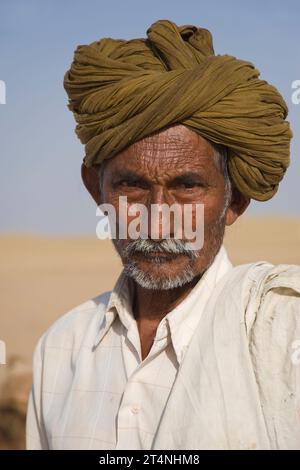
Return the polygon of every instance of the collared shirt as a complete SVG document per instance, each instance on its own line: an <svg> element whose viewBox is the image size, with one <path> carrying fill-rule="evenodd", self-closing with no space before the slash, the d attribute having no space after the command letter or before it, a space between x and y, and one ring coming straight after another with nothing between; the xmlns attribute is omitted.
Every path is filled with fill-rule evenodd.
<svg viewBox="0 0 300 470"><path fill-rule="evenodd" d="M178 371L195 330L205 309L206 302L213 293L215 285L231 267L223 245L213 262L186 298L160 321L149 354L142 361L140 339L137 324L132 312L133 281L122 272L112 292L107 293L78 307L61 318L44 334L37 346L34 357L34 384L29 403L27 422L27 448L76 449L150 449L151 445Z"/></svg>

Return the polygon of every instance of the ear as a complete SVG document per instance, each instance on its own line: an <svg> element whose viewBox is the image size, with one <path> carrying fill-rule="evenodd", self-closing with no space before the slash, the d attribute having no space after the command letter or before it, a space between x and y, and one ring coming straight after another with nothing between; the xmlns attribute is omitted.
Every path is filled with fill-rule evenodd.
<svg viewBox="0 0 300 470"><path fill-rule="evenodd" d="M241 193L234 187L232 189L232 196L231 203L227 210L226 215L226 225L231 225L236 221L239 216L243 214L243 213L249 205L251 200L250 199L250 198L246 196Z"/></svg>
<svg viewBox="0 0 300 470"><path fill-rule="evenodd" d="M99 175L97 169L94 167L86 167L82 162L81 169L81 174L82 180L87 190L88 190L92 197L95 201L97 205L101 205L101 194L99 180Z"/></svg>

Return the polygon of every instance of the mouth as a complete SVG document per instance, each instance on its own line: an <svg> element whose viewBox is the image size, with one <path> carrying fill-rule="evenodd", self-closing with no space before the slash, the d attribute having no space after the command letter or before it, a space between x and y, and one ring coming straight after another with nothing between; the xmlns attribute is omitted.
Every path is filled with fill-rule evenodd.
<svg viewBox="0 0 300 470"><path fill-rule="evenodd" d="M179 256L183 256L182 254L178 254L159 252L136 252L133 254L139 258L140 258L152 260L158 259L161 261L171 261L178 258Z"/></svg>

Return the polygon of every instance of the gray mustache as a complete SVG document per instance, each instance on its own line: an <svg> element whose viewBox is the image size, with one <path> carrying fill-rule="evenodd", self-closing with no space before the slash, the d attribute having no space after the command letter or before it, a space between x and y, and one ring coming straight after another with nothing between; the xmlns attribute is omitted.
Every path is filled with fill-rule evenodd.
<svg viewBox="0 0 300 470"><path fill-rule="evenodd" d="M188 256L193 259L198 258L199 254L196 250L193 250L187 247L188 242L178 239L166 239L159 241L155 241L150 239L146 239L138 238L138 239L130 241L124 249L124 255L131 256L138 252L147 254L148 253L158 252L166 254L184 254Z"/></svg>

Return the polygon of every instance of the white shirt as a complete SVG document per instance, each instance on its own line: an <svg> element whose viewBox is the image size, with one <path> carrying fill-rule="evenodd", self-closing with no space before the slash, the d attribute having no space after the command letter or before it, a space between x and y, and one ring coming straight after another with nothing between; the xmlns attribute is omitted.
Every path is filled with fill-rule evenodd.
<svg viewBox="0 0 300 470"><path fill-rule="evenodd" d="M226 250L222 246L214 261L185 299L162 319L158 326L153 344L147 357L142 361L140 340L136 321L132 313L133 281L122 272L113 290L81 305L59 319L40 339L34 354L34 383L28 406L27 427L27 449L151 449L152 442L177 374L197 325L205 310L205 306L217 283L232 266L227 257Z"/></svg>

